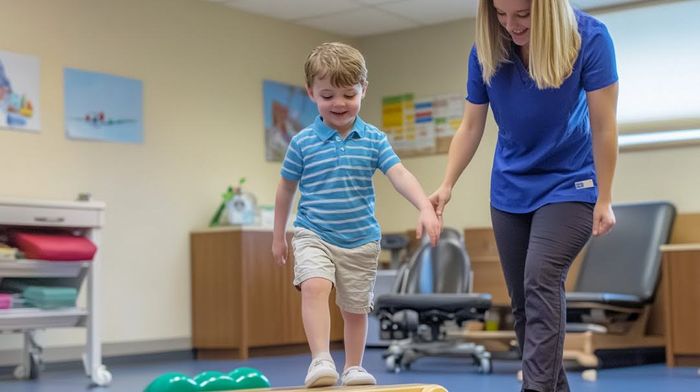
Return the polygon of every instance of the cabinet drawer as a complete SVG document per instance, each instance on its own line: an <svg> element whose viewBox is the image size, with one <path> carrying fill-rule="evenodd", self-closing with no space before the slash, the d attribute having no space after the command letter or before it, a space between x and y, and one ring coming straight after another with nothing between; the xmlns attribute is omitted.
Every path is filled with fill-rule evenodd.
<svg viewBox="0 0 700 392"><path fill-rule="evenodd" d="M101 214L99 210L52 207L48 208L29 206L14 206L0 205L0 224L7 225L35 226L54 227L102 227Z"/></svg>

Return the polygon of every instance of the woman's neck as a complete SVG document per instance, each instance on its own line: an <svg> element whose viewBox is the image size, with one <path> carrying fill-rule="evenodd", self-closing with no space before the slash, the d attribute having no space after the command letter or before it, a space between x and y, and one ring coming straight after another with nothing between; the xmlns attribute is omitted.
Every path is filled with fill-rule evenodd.
<svg viewBox="0 0 700 392"><path fill-rule="evenodd" d="M530 68L529 67L529 44L527 44L523 46L517 46L517 53L526 69Z"/></svg>

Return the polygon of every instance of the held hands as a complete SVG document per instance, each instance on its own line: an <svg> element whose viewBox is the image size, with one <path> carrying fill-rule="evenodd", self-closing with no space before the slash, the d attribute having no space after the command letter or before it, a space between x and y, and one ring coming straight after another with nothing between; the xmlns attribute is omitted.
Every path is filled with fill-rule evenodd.
<svg viewBox="0 0 700 392"><path fill-rule="evenodd" d="M443 214L445 206L451 198L451 188L446 186L442 185L429 197L429 199L435 211L435 213L442 226L443 220Z"/></svg>
<svg viewBox="0 0 700 392"><path fill-rule="evenodd" d="M437 217L433 209L428 207L420 210L419 219L416 230L416 238L420 240L425 232L429 236L432 246L436 246L439 238L442 226L441 221Z"/></svg>
<svg viewBox="0 0 700 392"><path fill-rule="evenodd" d="M611 231L616 222L615 216L610 202L599 202L595 204L593 213L592 236L602 236Z"/></svg>
<svg viewBox="0 0 700 392"><path fill-rule="evenodd" d="M273 239L272 250L273 256L275 263L281 266L285 264L287 259L288 251L288 247L286 239L284 236L281 240Z"/></svg>

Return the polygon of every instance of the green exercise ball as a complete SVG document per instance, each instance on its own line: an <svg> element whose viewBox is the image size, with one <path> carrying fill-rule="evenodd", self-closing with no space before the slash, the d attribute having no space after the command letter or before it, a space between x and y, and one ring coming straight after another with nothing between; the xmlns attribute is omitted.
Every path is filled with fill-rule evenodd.
<svg viewBox="0 0 700 392"><path fill-rule="evenodd" d="M200 391L228 391L232 390L239 389L236 385L235 381L227 375L221 375L221 376L203 381L201 384L199 384Z"/></svg>
<svg viewBox="0 0 700 392"><path fill-rule="evenodd" d="M193 379L197 385L201 385L204 382L213 379L215 379L225 374L221 373L223 372L215 371L205 371L196 375Z"/></svg>
<svg viewBox="0 0 700 392"><path fill-rule="evenodd" d="M189 377L181 373L170 372L158 376L147 386L144 392L199 392L199 386Z"/></svg>
<svg viewBox="0 0 700 392"><path fill-rule="evenodd" d="M248 367L240 367L229 373L229 375L236 383L236 389L270 388L271 385L267 377L257 369Z"/></svg>

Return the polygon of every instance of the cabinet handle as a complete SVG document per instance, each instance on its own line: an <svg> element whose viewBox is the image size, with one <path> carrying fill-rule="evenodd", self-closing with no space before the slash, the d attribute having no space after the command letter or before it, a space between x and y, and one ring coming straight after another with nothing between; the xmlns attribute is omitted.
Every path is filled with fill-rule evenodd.
<svg viewBox="0 0 700 392"><path fill-rule="evenodd" d="M35 217L34 220L38 222L47 223L61 223L65 221L66 220L62 217L51 218L47 217Z"/></svg>

